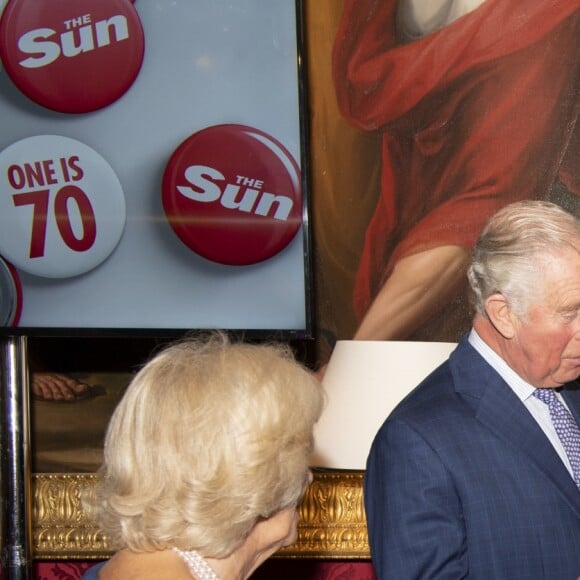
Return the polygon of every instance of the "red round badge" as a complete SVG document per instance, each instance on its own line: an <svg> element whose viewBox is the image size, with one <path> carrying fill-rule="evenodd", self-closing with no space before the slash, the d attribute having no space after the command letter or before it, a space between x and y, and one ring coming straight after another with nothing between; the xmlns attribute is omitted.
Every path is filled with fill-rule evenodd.
<svg viewBox="0 0 580 580"><path fill-rule="evenodd" d="M277 254L289 244L296 234L302 222L302 199L299 167L287 149L278 141L269 135L252 127L230 124L209 127L194 134L182 143L172 155L164 173L162 189L162 201L167 218L173 230L184 244L195 252L211 261L228 265L246 265L261 262Z"/></svg>
<svg viewBox="0 0 580 580"><path fill-rule="evenodd" d="M144 52L144 34L139 17L132 0L9 0L0 19L0 57L9 76L22 93L44 107L63 113L85 113L103 108L116 101L131 87L141 68Z"/></svg>

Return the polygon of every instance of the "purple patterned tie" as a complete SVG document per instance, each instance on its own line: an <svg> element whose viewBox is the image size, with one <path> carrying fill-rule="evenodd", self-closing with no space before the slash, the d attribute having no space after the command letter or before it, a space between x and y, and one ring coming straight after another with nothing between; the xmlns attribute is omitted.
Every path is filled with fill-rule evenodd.
<svg viewBox="0 0 580 580"><path fill-rule="evenodd" d="M534 396L543 402L548 405L551 419L557 434L561 441L570 462L576 484L580 489L580 428L571 414L562 404L556 395L555 391L550 388L543 388L534 390Z"/></svg>

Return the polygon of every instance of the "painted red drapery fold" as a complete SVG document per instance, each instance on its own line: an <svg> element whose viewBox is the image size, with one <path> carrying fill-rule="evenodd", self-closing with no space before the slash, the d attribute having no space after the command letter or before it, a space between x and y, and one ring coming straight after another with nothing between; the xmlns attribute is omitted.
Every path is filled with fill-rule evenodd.
<svg viewBox="0 0 580 580"><path fill-rule="evenodd" d="M345 0L341 22L334 46L333 73L339 107L345 118L363 130L382 133L382 167L380 196L367 230L355 286L354 301L358 318L362 317L399 258L442 245L458 245L470 248L487 219L502 206L520 199L544 199L558 179L573 193L580 196L579 131L577 124L580 97L580 2L576 0L487 0L477 9L436 32L408 44L397 43L395 24L396 0Z"/></svg>

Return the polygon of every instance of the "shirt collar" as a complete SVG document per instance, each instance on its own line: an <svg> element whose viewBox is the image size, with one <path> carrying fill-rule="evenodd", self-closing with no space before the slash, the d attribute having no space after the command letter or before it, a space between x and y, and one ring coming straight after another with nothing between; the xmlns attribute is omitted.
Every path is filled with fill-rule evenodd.
<svg viewBox="0 0 580 580"><path fill-rule="evenodd" d="M484 359L501 377L510 387L522 402L523 402L533 395L535 388L521 377L486 343L481 338L473 327L468 337L468 341L473 347Z"/></svg>

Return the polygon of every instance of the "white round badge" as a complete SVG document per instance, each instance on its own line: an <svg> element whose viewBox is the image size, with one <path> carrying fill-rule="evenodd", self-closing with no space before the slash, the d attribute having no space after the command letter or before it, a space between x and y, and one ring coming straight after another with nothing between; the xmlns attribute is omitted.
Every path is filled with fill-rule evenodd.
<svg viewBox="0 0 580 580"><path fill-rule="evenodd" d="M0 253L20 269L34 275L51 278L73 277L91 270L103 262L113 251L121 238L126 218L126 206L122 187L113 169L98 153L83 143L67 137L51 135L44 135L26 138L10 145L0 153Z"/></svg>

